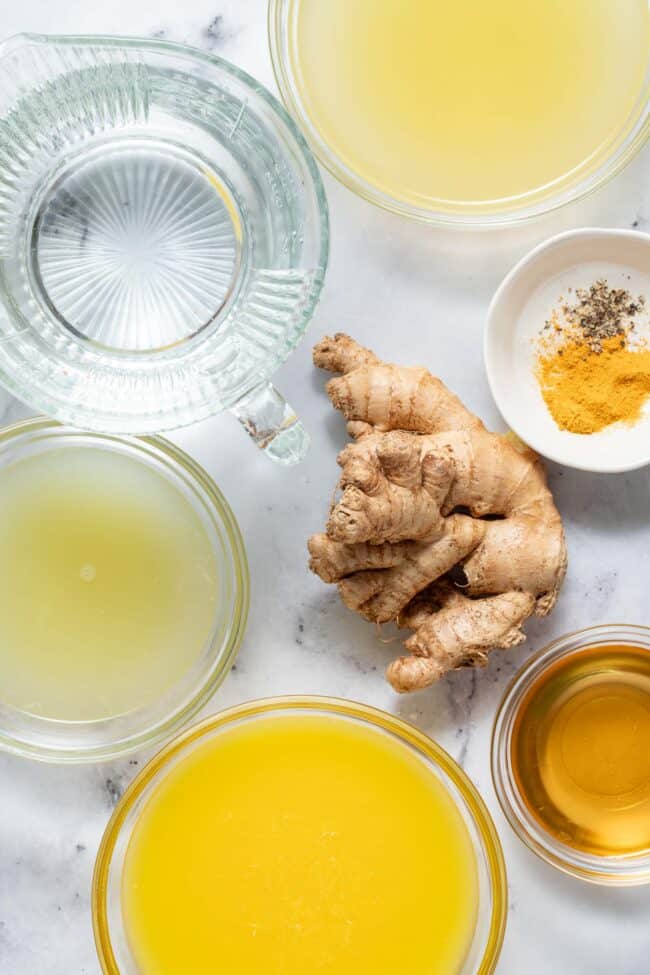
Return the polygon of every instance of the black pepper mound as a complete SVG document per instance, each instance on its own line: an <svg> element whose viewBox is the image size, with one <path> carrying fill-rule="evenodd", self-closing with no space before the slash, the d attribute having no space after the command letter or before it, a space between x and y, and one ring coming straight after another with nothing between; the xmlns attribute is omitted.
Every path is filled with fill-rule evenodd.
<svg viewBox="0 0 650 975"><path fill-rule="evenodd" d="M635 298L624 288L609 288L606 279L599 279L587 289L576 289L577 301L573 304L566 303L561 307L566 320L581 330L584 340L594 352L602 352L602 343L607 339L617 336L625 337L634 327L632 320L645 306L645 299L642 294Z"/></svg>

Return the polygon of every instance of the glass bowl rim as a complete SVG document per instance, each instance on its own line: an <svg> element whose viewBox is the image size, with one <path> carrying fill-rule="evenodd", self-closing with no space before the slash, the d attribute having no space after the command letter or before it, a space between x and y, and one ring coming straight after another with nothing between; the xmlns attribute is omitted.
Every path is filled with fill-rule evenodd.
<svg viewBox="0 0 650 975"><path fill-rule="evenodd" d="M328 201L321 173L311 148L299 126L279 98L262 82L227 59L189 44L166 39L110 34L64 34L22 30L0 41L0 58L28 44L67 47L99 47L162 53L181 56L190 62L230 77L245 87L249 95L260 100L271 114L273 139L285 143L282 128L286 129L293 142L290 146L304 165L309 178L308 192L313 194L313 228L318 254L316 265L320 271L310 286L309 297L299 317L299 326L288 329L281 347L259 366L254 376L247 374L246 381L237 385L215 409L210 407L208 399L190 413L166 410L164 415L148 419L146 414L140 414L134 419L129 415L130 430L125 435L146 436L179 429L229 409L240 399L271 378L295 350L312 320L321 298L329 262L331 233ZM33 382L24 383L20 375L0 364L0 377L4 385L19 398L28 401L37 412L57 417L61 423L71 423L69 416L63 414L59 397L53 397L46 388L35 390ZM111 413L103 410L100 414L91 413L92 428L96 433L123 434L124 416L115 419ZM312 218L308 216L305 222L311 224Z"/></svg>
<svg viewBox="0 0 650 975"><path fill-rule="evenodd" d="M283 18L290 5L302 0L268 0L267 23L268 42L275 79L283 101L304 130L308 144L323 166L340 182L359 197L388 211L441 228L482 229L510 227L526 223L591 195L611 180L632 160L650 138L650 57L641 90L632 110L608 146L599 165L573 182L564 183L571 174L558 178L559 186L539 198L542 187L519 196L496 201L458 203L456 209L444 210L408 202L381 190L343 162L317 130L305 108L291 60Z"/></svg>
<svg viewBox="0 0 650 975"><path fill-rule="evenodd" d="M510 752L512 726L524 696L537 679L555 662L574 653L607 644L635 646L650 651L650 627L641 624L611 623L585 627L559 637L543 647L524 662L507 686L498 707L493 724L490 751L490 761L493 786L503 813L514 833L539 858L564 873L590 883L605 886L638 886L650 883L650 853L639 856L599 856L578 851L558 840L545 830L532 816L528 815L512 775Z"/></svg>
<svg viewBox="0 0 650 975"><path fill-rule="evenodd" d="M168 463L173 471L181 474L200 488L205 498L205 508L224 531L224 557L232 572L233 610L220 641L211 636L206 649L208 670L204 670L182 706L172 706L171 712L116 740L108 738L88 747L40 744L8 733L0 727L0 751L43 762L62 764L79 764L110 760L124 756L140 748L153 745L177 731L193 717L213 695L229 674L240 647L246 627L250 598L249 572L246 552L238 523L226 499L208 473L184 451L163 437L110 434L79 429L44 416L35 416L0 428L0 452L17 437L28 436L80 437L94 441L126 445L139 451L154 451ZM100 729L114 718L69 722L29 715L32 726L51 729L59 723L78 728Z"/></svg>
<svg viewBox="0 0 650 975"><path fill-rule="evenodd" d="M411 746L431 765L445 773L458 791L478 835L489 877L490 905L490 920L488 932L476 975L493 975L505 935L508 896L505 863L499 838L491 814L476 787L462 767L436 741L402 718L370 705L338 697L306 694L275 696L252 700L227 708L207 717L181 732L152 757L128 786L117 805L104 831L96 857L92 882L92 918L96 949L103 975L121 975L112 949L106 903L108 880L114 850L123 827L134 805L152 783L163 779L169 762L198 740L223 727L242 719L256 719L273 712L311 711L360 721L369 726L389 732L403 743Z"/></svg>

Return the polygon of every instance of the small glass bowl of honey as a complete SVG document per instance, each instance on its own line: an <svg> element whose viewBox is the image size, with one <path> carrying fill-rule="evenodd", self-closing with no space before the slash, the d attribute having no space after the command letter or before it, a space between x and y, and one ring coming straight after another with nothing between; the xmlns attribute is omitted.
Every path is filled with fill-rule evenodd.
<svg viewBox="0 0 650 975"><path fill-rule="evenodd" d="M492 776L501 807L513 830L534 853L566 873L594 883L620 886L650 883L650 627L631 625L600 625L562 637L528 660L508 687L496 717L492 740Z"/></svg>

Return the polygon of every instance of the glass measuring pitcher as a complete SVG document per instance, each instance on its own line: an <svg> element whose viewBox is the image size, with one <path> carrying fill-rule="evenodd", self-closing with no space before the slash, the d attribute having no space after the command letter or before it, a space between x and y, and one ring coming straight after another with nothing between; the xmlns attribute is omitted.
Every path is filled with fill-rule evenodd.
<svg viewBox="0 0 650 975"><path fill-rule="evenodd" d="M293 411L268 380L291 352L312 316L322 286L328 255L327 201L315 163L298 130L276 100L252 78L221 59L184 46L162 41L99 37L55 37L19 35L0 45L0 379L11 391L41 411L76 426L104 432L151 433L184 425L229 408L259 445L276 461L293 464L305 453L309 438Z"/></svg>

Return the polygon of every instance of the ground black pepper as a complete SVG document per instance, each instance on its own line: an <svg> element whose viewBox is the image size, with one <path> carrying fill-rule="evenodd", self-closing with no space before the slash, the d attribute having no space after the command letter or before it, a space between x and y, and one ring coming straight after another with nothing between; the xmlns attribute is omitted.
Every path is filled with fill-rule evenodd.
<svg viewBox="0 0 650 975"><path fill-rule="evenodd" d="M645 299L642 294L635 298L625 288L610 288L605 279L599 279L588 288L576 290L576 300L573 304L563 303L561 309L569 328L578 328L582 334L582 339L595 352L601 352L603 342L607 339L619 336L623 338L635 327L631 320L645 307ZM557 319L546 323L547 328L552 325L557 328Z"/></svg>

